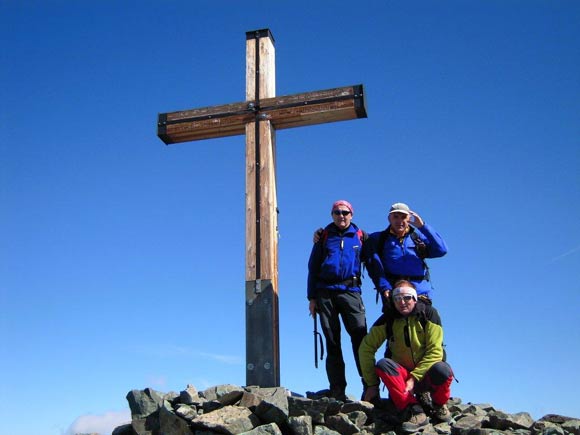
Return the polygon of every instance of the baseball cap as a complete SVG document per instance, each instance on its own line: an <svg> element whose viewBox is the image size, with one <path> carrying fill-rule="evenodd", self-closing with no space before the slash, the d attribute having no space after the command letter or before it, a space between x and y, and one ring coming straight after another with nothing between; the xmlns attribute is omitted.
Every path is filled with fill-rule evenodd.
<svg viewBox="0 0 580 435"><path fill-rule="evenodd" d="M410 209L408 205L404 203L396 203L392 204L390 209L389 214L396 212L407 214L410 214Z"/></svg>

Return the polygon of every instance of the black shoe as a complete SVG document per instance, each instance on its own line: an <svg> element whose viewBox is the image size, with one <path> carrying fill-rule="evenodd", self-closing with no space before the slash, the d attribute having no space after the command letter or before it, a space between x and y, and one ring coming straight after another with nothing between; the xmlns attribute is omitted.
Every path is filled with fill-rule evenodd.
<svg viewBox="0 0 580 435"><path fill-rule="evenodd" d="M339 401L345 402L347 401L347 397L345 393L346 392L342 392L338 391L339 392L331 392L329 397Z"/></svg>

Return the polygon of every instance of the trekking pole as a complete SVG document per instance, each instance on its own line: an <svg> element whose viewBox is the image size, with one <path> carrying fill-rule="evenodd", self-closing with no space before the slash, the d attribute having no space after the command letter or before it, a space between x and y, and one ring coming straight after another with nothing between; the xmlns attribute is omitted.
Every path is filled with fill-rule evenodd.
<svg viewBox="0 0 580 435"><path fill-rule="evenodd" d="M321 352L320 356L320 360L323 360L324 354L324 347L322 339L322 335L318 332L317 323L317 317L315 312L313 316L314 324L314 358L315 368L318 368L318 343L320 343Z"/></svg>

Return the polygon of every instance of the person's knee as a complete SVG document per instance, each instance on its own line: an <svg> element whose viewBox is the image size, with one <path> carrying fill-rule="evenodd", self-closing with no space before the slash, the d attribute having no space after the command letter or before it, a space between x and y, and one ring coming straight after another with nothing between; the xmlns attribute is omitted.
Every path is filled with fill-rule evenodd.
<svg viewBox="0 0 580 435"><path fill-rule="evenodd" d="M358 338L362 339L367 333L367 329L366 318L363 316L358 316L354 317L350 317L345 323L345 326L350 336L354 338Z"/></svg>
<svg viewBox="0 0 580 435"><path fill-rule="evenodd" d="M445 362L438 362L433 365L429 371L429 375L431 382L435 385L442 385L452 377L453 373L451 367Z"/></svg>
<svg viewBox="0 0 580 435"><path fill-rule="evenodd" d="M394 361L391 359L387 358L383 358L377 362L375 366L377 370L379 370L384 373L390 376L394 376L398 375L398 364Z"/></svg>

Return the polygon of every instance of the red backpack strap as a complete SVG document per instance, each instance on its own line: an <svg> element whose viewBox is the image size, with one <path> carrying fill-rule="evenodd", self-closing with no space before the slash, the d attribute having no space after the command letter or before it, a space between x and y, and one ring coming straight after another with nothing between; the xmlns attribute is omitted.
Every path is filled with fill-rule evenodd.
<svg viewBox="0 0 580 435"><path fill-rule="evenodd" d="M320 242L322 245L324 247L328 237L328 230L326 229L324 229L320 237Z"/></svg>

